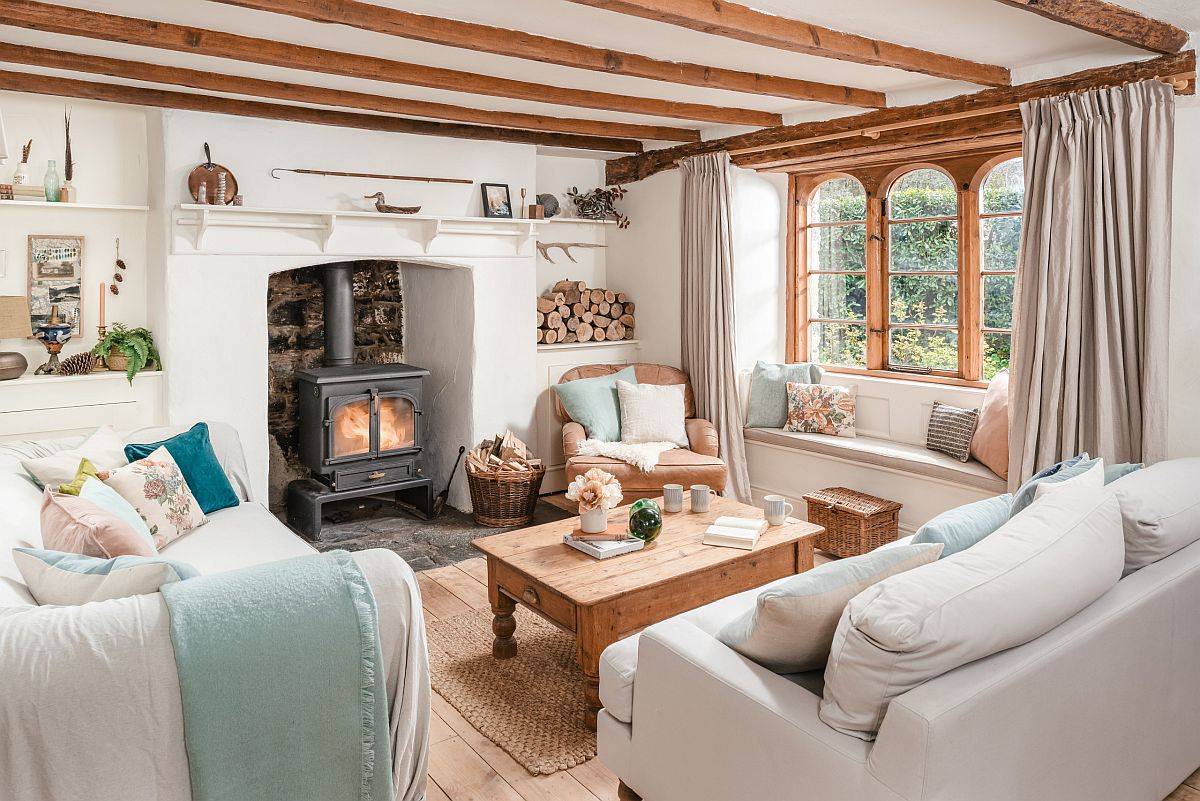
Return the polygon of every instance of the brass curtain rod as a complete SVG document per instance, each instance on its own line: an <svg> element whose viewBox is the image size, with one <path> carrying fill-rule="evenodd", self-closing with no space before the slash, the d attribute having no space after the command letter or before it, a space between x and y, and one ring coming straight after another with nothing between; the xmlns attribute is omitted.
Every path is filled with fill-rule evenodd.
<svg viewBox="0 0 1200 801"><path fill-rule="evenodd" d="M473 184L473 180L465 179L413 176L331 171L297 168L274 168L269 172L272 178L279 180L278 172L289 172L301 174L340 177L352 177L433 183Z"/></svg>

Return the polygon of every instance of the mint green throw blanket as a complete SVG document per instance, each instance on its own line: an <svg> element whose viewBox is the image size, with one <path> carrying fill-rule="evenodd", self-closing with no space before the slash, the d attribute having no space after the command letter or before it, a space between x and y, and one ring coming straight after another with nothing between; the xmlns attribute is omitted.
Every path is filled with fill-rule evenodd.
<svg viewBox="0 0 1200 801"><path fill-rule="evenodd" d="M201 577L164 586L182 700L184 729L194 801L390 801L392 794L387 702L374 596L357 563L344 551L332 551Z"/></svg>

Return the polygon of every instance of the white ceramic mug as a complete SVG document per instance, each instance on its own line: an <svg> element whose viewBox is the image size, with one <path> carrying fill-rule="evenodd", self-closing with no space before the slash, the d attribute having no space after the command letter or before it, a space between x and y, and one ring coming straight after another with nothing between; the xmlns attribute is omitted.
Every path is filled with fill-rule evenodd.
<svg viewBox="0 0 1200 801"><path fill-rule="evenodd" d="M793 513L794 509L793 505L780 495L766 495L763 499L763 505L766 521L772 526L776 526L784 524L787 518Z"/></svg>
<svg viewBox="0 0 1200 801"><path fill-rule="evenodd" d="M683 485L677 484L664 484L663 489L664 502L663 507L664 511L673 513L682 511L683 501Z"/></svg>
<svg viewBox="0 0 1200 801"><path fill-rule="evenodd" d="M697 513L704 513L708 511L711 497L716 495L716 491L705 485L696 484L691 486L690 490L691 496L691 511Z"/></svg>

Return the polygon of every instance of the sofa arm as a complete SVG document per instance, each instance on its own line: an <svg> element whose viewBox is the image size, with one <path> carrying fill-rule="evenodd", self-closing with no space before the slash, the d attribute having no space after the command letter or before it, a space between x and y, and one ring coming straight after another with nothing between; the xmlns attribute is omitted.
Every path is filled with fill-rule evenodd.
<svg viewBox="0 0 1200 801"><path fill-rule="evenodd" d="M691 450L695 453L702 455L715 457L719 457L719 442L716 428L710 421L697 418L685 420L685 427Z"/></svg>
<svg viewBox="0 0 1200 801"><path fill-rule="evenodd" d="M563 425L563 449L565 458L569 458L578 455L580 443L586 438L586 433L584 427L580 424L576 422L569 422Z"/></svg>

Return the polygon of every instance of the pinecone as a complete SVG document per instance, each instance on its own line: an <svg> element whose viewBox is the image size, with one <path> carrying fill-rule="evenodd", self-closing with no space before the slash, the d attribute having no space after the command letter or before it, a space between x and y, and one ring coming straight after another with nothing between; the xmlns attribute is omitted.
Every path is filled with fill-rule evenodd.
<svg viewBox="0 0 1200 801"><path fill-rule="evenodd" d="M66 376L73 375L85 375L91 373L95 368L97 364L97 358L89 352L83 352L62 360L59 367L58 374Z"/></svg>

